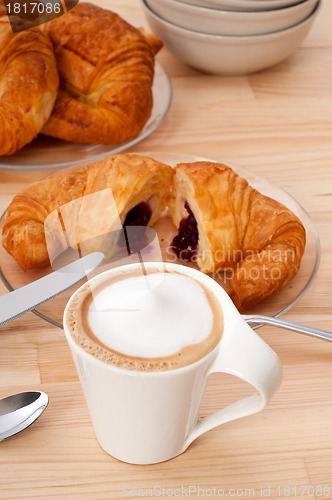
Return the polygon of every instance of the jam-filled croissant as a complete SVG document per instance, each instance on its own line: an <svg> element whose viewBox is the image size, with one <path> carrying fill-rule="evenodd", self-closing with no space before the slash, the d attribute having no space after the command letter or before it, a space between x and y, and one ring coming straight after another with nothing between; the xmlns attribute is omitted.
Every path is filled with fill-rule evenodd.
<svg viewBox="0 0 332 500"><path fill-rule="evenodd" d="M111 231L119 229L122 225L153 226L168 202L173 169L150 158L138 155L122 154L108 157L103 160L81 170L61 173L37 182L27 187L14 197L8 209L2 235L2 242L5 249L17 262L23 270L49 265L51 259L69 246L73 247L80 245L86 252L99 249L98 245L102 246Z"/></svg>
<svg viewBox="0 0 332 500"><path fill-rule="evenodd" d="M173 183L173 197L171 205L171 214L178 233L173 242L173 249L180 259L187 261L196 261L200 269L206 273L214 273L220 270L231 268L231 295L239 310L245 310L278 291L296 275L304 252L306 239L305 230L299 219L287 208L280 203L263 195L248 185L247 181L241 178L230 168L221 164L210 162L197 162L177 165Z"/></svg>

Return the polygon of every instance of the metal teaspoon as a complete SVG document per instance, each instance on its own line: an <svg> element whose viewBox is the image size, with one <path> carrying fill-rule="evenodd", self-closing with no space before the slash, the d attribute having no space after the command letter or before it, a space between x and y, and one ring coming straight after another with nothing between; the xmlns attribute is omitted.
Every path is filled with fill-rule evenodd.
<svg viewBox="0 0 332 500"><path fill-rule="evenodd" d="M30 391L17 394L1 399L0 400L0 441L1 441L20 432L29 426L41 415L48 405L48 397L45 393L37 391Z"/></svg>
<svg viewBox="0 0 332 500"><path fill-rule="evenodd" d="M271 317L267 316L259 315L242 315L242 318L248 323L254 323L267 324L291 330L295 331L316 337L322 339L332 341L332 332L330 332L316 328L307 326L292 322Z"/></svg>

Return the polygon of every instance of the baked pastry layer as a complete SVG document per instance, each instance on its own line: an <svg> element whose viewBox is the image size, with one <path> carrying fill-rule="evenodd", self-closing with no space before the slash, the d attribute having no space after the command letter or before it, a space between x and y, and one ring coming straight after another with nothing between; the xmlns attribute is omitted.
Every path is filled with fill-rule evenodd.
<svg viewBox="0 0 332 500"><path fill-rule="evenodd" d="M178 232L173 241L172 248L181 260L194 261L203 272L213 274L218 280L218 270L228 270L232 298L239 310L245 310L277 292L293 278L298 271L305 247L306 237L303 225L293 212L275 200L265 196L251 187L228 166L211 162L198 162L178 165L175 169L149 158L138 155L121 154L109 157L100 162L80 170L59 174L33 184L16 195L9 207L3 230L2 241L5 248L24 270L47 265L68 247L80 248L83 254L96 250L111 254L115 247L113 238L123 226L153 226L167 205Z"/></svg>
<svg viewBox="0 0 332 500"><path fill-rule="evenodd" d="M173 246L180 259L196 261L201 270L206 273L213 273L230 268L231 276L232 298L240 310L245 310L278 291L296 275L304 252L306 239L305 230L299 219L287 208L280 203L260 193L248 185L247 181L239 177L232 169L225 165L211 162L197 162L177 165L173 182L173 195L170 210L174 224L180 231L173 241Z"/></svg>
<svg viewBox="0 0 332 500"><path fill-rule="evenodd" d="M159 217L168 202L171 180L174 170L170 167L145 156L121 154L108 157L101 161L81 170L58 174L35 183L27 187L15 196L9 207L3 229L2 242L4 247L24 270L48 265L52 259L69 246L74 247L78 245L86 252L113 246L109 239L109 234L125 225L153 225Z"/></svg>
<svg viewBox="0 0 332 500"><path fill-rule="evenodd" d="M47 35L36 28L17 33L13 33L7 17L1 11L0 16L0 155L11 155L31 141L36 137L50 117L57 95L59 80L52 43Z"/></svg>
<svg viewBox="0 0 332 500"><path fill-rule="evenodd" d="M53 43L59 72L61 77L61 85L51 118L43 128L43 134L69 141L92 144L109 144L121 142L133 137L143 128L151 113L153 101L152 94L152 87L154 72L154 56L163 43L154 35L149 36L130 25L116 14L88 3L80 3L65 15L45 24L43 28L51 38Z"/></svg>

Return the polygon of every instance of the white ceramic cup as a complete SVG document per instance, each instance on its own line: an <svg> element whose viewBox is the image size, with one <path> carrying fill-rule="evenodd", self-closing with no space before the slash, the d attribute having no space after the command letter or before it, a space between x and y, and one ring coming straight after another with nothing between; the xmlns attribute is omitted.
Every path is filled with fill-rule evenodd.
<svg viewBox="0 0 332 500"><path fill-rule="evenodd" d="M244 321L227 294L211 277L191 268L174 264L149 262L145 264L146 270L164 270L178 272L191 277L208 287L220 301L224 319L224 330L220 342L216 348L200 360L184 367L168 371L152 372L133 371L103 363L79 347L70 335L65 319L68 306L79 291L75 292L69 301L64 313L64 331L72 353L90 413L96 436L103 449L112 456L122 461L135 464L150 464L165 461L182 453L197 437L215 427L227 422L259 412L266 406L281 383L282 377L282 367L277 355ZM243 399L226 407L203 419L198 420L198 413L208 376L214 372L229 373L249 383L257 390L257 394ZM107 271L101 275L115 276L120 271L140 268L140 264L132 264ZM101 279L99 275L89 281Z"/></svg>

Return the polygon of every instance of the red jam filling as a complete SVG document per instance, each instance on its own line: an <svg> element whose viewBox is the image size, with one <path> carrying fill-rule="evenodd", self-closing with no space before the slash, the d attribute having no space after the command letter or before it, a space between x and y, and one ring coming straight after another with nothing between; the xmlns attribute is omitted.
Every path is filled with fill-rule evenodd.
<svg viewBox="0 0 332 500"><path fill-rule="evenodd" d="M178 235L173 239L172 246L173 250L179 259L185 262L194 261L196 260L198 251L197 249L198 245L198 231L197 222L187 202L185 204L185 208L188 213L187 217L182 219L179 226Z"/></svg>
<svg viewBox="0 0 332 500"><path fill-rule="evenodd" d="M142 226L147 226L152 215L152 211L148 203L142 202L133 208L127 215L123 225L124 230L123 233L123 237L118 242L120 246L126 246L127 250L128 256L134 253L139 252L149 244L149 240L147 234L145 234L145 229L143 230ZM125 228L130 226L135 227L136 225L136 229L128 230Z"/></svg>
<svg viewBox="0 0 332 500"><path fill-rule="evenodd" d="M152 211L148 203L142 202L136 206L128 213L124 222L124 226L146 226L151 218Z"/></svg>

